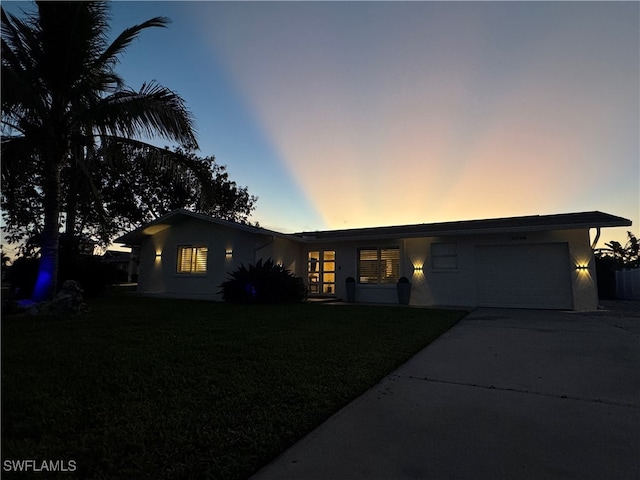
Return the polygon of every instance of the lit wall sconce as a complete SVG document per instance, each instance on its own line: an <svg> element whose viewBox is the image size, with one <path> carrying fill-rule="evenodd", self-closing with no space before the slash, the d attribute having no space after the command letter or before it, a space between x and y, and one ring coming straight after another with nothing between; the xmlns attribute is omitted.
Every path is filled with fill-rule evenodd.
<svg viewBox="0 0 640 480"><path fill-rule="evenodd" d="M156 252L155 257L156 259L160 259L162 255L162 252Z"/></svg>
<svg viewBox="0 0 640 480"><path fill-rule="evenodd" d="M234 252L230 249L227 249L225 252L225 256L228 260L229 259L232 257L233 253Z"/></svg>
<svg viewBox="0 0 640 480"><path fill-rule="evenodd" d="M423 270L423 266L421 265L414 265L413 269L415 273L416 272L422 272Z"/></svg>
<svg viewBox="0 0 640 480"><path fill-rule="evenodd" d="M588 265L576 265L576 270L581 271L585 271L589 269Z"/></svg>

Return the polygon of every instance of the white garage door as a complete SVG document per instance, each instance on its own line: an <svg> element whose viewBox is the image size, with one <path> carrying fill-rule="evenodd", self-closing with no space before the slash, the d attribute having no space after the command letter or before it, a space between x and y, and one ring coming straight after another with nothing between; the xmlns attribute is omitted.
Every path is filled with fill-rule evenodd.
<svg viewBox="0 0 640 480"><path fill-rule="evenodd" d="M525 308L573 309L573 301L568 248L566 244L535 244L537 245L476 246L477 263L478 295L479 305L489 307Z"/></svg>

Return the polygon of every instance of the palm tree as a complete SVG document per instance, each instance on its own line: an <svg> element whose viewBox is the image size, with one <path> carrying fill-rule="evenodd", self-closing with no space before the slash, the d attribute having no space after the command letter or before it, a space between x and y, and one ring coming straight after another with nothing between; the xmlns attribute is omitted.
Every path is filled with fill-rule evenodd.
<svg viewBox="0 0 640 480"><path fill-rule="evenodd" d="M157 136L184 145L197 147L192 118L181 97L170 90L155 83L143 84L138 92L124 86L123 79L113 70L121 55L143 29L167 26L168 18L156 17L125 30L112 42L108 43L108 6L106 2L44 2L36 2L37 10L20 19L1 10L2 19L2 149L10 164L19 165L16 160L32 162L39 181L37 187L42 195L43 221L39 272L32 300L40 301L52 298L56 291L61 203L61 169L72 162L82 172L89 175L89 160L97 145L140 145L140 138Z"/></svg>

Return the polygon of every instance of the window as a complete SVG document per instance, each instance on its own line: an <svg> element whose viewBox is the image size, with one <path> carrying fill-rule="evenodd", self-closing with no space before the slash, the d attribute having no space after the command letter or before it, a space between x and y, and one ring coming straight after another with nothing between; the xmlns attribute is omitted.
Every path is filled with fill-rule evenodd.
<svg viewBox="0 0 640 480"><path fill-rule="evenodd" d="M458 269L457 243L435 243L431 245L431 250L432 268L439 270L453 270Z"/></svg>
<svg viewBox="0 0 640 480"><path fill-rule="evenodd" d="M207 255L208 251L207 247L179 246L178 250L177 273L186 273L197 274L206 273L207 269Z"/></svg>
<svg viewBox="0 0 640 480"><path fill-rule="evenodd" d="M396 283L399 278L399 274L400 254L399 247L393 247L389 248L368 248L359 250L359 259L358 263L359 275L359 283L377 284L378 283Z"/></svg>

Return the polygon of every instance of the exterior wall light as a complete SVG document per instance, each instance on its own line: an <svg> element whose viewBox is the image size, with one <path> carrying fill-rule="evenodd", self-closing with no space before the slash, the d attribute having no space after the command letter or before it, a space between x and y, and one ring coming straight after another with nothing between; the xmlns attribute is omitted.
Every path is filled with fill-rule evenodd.
<svg viewBox="0 0 640 480"><path fill-rule="evenodd" d="M588 265L576 265L576 270L581 271L585 271L589 269Z"/></svg>
<svg viewBox="0 0 640 480"><path fill-rule="evenodd" d="M413 268L414 272L422 272L423 270L423 266L421 265L415 265Z"/></svg>
<svg viewBox="0 0 640 480"><path fill-rule="evenodd" d="M162 252L156 252L155 257L156 259L160 259L162 255Z"/></svg>
<svg viewBox="0 0 640 480"><path fill-rule="evenodd" d="M231 258L233 254L233 251L231 249L227 249L225 252L225 257L227 258Z"/></svg>

